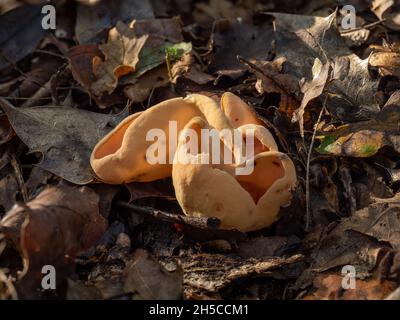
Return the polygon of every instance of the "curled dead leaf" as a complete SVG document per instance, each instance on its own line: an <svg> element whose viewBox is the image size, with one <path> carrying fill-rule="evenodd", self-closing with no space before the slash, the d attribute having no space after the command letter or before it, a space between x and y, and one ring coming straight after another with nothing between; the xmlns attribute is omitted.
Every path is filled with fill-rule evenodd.
<svg viewBox="0 0 400 320"><path fill-rule="evenodd" d="M43 265L53 265L57 271L57 281L61 282L65 280L65 276L74 270L74 259L78 254L91 246L100 239L107 226L107 221L99 214L99 196L89 188L83 187L79 188L66 186L47 188L36 197L25 205L17 204L4 216L0 223L0 229L5 235L20 251L24 260L24 268L18 283L20 293L26 297L32 297L37 294L43 274L41 273Z"/></svg>

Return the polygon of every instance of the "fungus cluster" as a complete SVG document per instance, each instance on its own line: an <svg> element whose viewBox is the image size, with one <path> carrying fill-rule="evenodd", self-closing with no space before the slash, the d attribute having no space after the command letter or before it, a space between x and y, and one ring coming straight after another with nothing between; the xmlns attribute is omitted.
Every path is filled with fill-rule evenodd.
<svg viewBox="0 0 400 320"><path fill-rule="evenodd" d="M277 220L280 207L290 204L292 190L296 183L296 172L292 161L286 154L279 152L273 136L263 125L251 108L238 97L228 92L221 96L221 107L211 98L197 94L189 95L185 98L175 98L164 101L144 111L129 116L99 142L94 149L91 156L91 165L98 178L104 182L112 184L118 184L136 181L146 182L172 176L177 200L186 215L216 217L221 220L221 227L225 229L237 229L244 232L256 230L270 225ZM205 128L209 129L238 131L243 133L244 146L247 142L244 133L250 129L254 133L253 152L246 155L245 163L251 161L254 170L249 174L239 175L236 170L244 163L225 164L224 160L216 164L192 160L211 155L211 151L200 150L188 152L186 134L189 129L198 132ZM146 152L152 143L145 138L150 129L162 129L165 133L164 143L168 158L175 161L164 163L150 163L146 157ZM178 135L174 136L169 127L170 121L175 121ZM221 150L229 147L221 139L220 144ZM172 143L176 148L170 148Z"/></svg>

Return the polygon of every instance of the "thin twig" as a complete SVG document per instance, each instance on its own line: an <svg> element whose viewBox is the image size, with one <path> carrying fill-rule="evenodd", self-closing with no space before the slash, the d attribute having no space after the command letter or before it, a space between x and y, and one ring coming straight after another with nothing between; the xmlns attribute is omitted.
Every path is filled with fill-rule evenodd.
<svg viewBox="0 0 400 320"><path fill-rule="evenodd" d="M155 87L153 87L150 92L147 103L147 105L146 109L148 109L150 106L151 102L155 89Z"/></svg>
<svg viewBox="0 0 400 320"><path fill-rule="evenodd" d="M298 96L291 94L287 92L287 89L283 83L282 83L272 74L271 73L267 74L268 70L267 69L263 69L239 55L237 55L237 60L242 63L246 64L251 70L261 73L261 74L269 79L283 92L298 100Z"/></svg>
<svg viewBox="0 0 400 320"><path fill-rule="evenodd" d="M60 54L45 50L40 49L36 49L35 51L36 53L40 53L49 55L64 59L65 60L67 60L67 57L63 56L65 55Z"/></svg>
<svg viewBox="0 0 400 320"><path fill-rule="evenodd" d="M36 102L37 104L40 98L41 99L45 97L49 94L51 93L51 82L52 78L48 80L45 85L40 88L26 101L21 105L21 107L26 108L35 106Z"/></svg>
<svg viewBox="0 0 400 320"><path fill-rule="evenodd" d="M379 20L362 26L351 29L347 29L343 30L340 31L341 34L345 34L357 31L364 29L368 29L380 24L386 21L386 17L385 19Z"/></svg>
<svg viewBox="0 0 400 320"><path fill-rule="evenodd" d="M29 100L33 98L29 97L16 97L10 96L6 96L2 98L5 98L3 99L18 100ZM49 97L42 97L40 98L36 98L36 100L48 100L52 98Z"/></svg>
<svg viewBox="0 0 400 320"><path fill-rule="evenodd" d="M140 213L169 222L185 224L193 226L199 228L205 228L218 229L220 222L218 219L214 218L192 217L175 214L170 213L152 208L151 207L139 206L133 204L129 204L125 202L119 201L117 205L134 211Z"/></svg>
<svg viewBox="0 0 400 320"><path fill-rule="evenodd" d="M307 157L306 170L306 226L305 228L307 233L310 229L311 217L310 210L310 206L309 185L309 172L311 159L311 155L312 153L316 135L317 129L322 117L322 115L325 109L325 105L326 99L325 100L321 110L316 123L314 127L314 129Z"/></svg>
<svg viewBox="0 0 400 320"><path fill-rule="evenodd" d="M22 197L24 202L27 202L28 200L28 194L27 190L22 174L19 164L16 158L14 152L12 155L11 153L10 161L14 171L19 187L21 191Z"/></svg>

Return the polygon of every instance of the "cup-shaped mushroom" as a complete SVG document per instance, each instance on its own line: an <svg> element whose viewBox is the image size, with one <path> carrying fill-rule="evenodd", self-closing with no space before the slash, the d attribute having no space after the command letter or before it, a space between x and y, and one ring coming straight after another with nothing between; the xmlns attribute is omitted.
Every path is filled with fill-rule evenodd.
<svg viewBox="0 0 400 320"><path fill-rule="evenodd" d="M289 204L291 197L291 191L296 182L296 172L292 162L288 156L277 151L266 151L249 158L245 163L240 165L218 164L213 164L202 161L209 157L201 150L196 153L188 147L187 130L199 131L207 126L207 122L203 119L196 117L190 121L181 133L175 158L172 173L173 182L177 199L185 214L192 216L218 217L221 221L221 227L225 229L237 229L244 232L252 231L269 226L278 219L280 207ZM245 175L238 174L239 169L249 166L251 170Z"/></svg>
<svg viewBox="0 0 400 320"><path fill-rule="evenodd" d="M230 92L226 92L222 95L220 104L223 111L230 121L232 125L236 128L248 124L257 124L261 125L262 121L259 120L257 115L253 109L244 102L244 101L234 94Z"/></svg>
<svg viewBox="0 0 400 320"><path fill-rule="evenodd" d="M91 165L98 178L106 183L117 184L134 181L152 181L170 176L179 133L188 122L195 116L202 116L213 126L220 130L231 126L229 121L213 99L205 96L195 94L182 98L170 99L160 103L142 112L134 114L128 117L109 133L95 146L90 159Z"/></svg>

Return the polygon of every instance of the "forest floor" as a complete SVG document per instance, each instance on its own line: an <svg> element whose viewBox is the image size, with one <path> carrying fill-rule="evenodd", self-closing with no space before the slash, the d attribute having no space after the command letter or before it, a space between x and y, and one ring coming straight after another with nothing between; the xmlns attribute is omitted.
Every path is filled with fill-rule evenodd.
<svg viewBox="0 0 400 320"><path fill-rule="evenodd" d="M389 0L357 1L305 1L151 0L91 1L55 0L56 28L52 29L52 9L41 13L46 1L25 1L7 0L0 5L0 299L384 299L390 296L399 298L400 272L400 7ZM96 143L125 117L168 99L200 92L218 102L223 92L232 92L252 107L275 138L279 149L294 161L298 182L290 205L280 210L280 219L268 228L246 233L235 230L222 230L210 220L185 217L176 199L171 179L115 185L98 182L90 165L90 155ZM45 290L42 277L50 271L43 266L54 266L57 275L55 290ZM344 4L351 5L350 11L340 10Z"/></svg>

